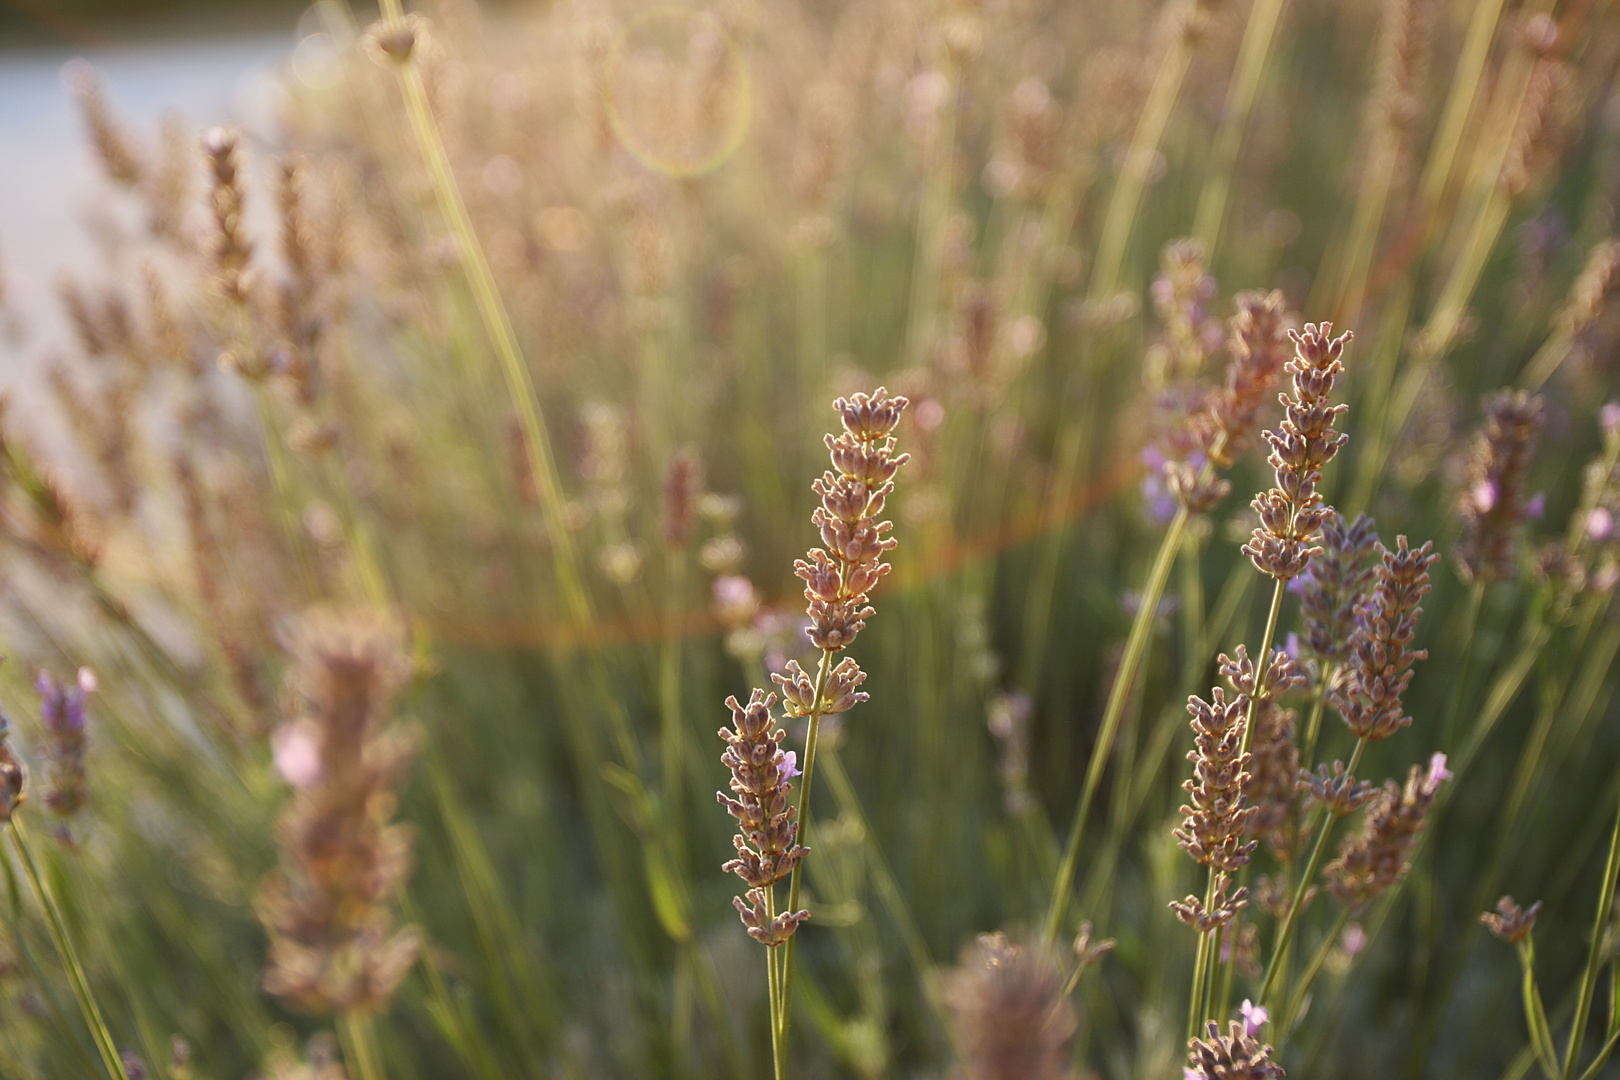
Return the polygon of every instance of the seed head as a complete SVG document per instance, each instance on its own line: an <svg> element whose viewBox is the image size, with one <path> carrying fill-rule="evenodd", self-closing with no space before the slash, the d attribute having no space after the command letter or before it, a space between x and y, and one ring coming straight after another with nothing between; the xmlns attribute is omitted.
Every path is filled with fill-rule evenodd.
<svg viewBox="0 0 1620 1080"><path fill-rule="evenodd" d="M1265 1021L1264 1009L1246 1012L1244 1021L1230 1021L1227 1035L1221 1035L1217 1022L1209 1020L1205 1039L1189 1039L1189 1066L1183 1068L1185 1080L1282 1080L1285 1071L1272 1060L1272 1048L1255 1039L1255 1029Z"/></svg>
<svg viewBox="0 0 1620 1080"><path fill-rule="evenodd" d="M1366 809L1361 831L1341 842L1338 858L1323 871L1328 890L1351 911L1360 911L1406 875L1411 854L1442 781L1452 776L1445 768L1445 754L1434 754L1427 772L1413 765L1404 788L1391 779Z"/></svg>

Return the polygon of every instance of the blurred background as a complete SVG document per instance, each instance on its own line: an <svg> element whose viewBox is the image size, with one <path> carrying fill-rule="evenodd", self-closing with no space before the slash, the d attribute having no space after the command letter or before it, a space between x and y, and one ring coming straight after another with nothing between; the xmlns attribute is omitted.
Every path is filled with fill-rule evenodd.
<svg viewBox="0 0 1620 1080"><path fill-rule="evenodd" d="M1005 1080L986 1040L1034 1025L1032 1078L1179 1076L1196 937L1167 907L1207 882L1173 840L1193 743L1185 703L1218 683L1217 657L1276 632L1310 676L1286 701L1273 834L1244 874L1253 899L1221 963L1221 1016L1258 991L1308 852L1310 814L1290 767L1349 758L1356 743L1324 698L1339 658L1312 645L1300 588L1279 594L1240 551L1271 475L1251 431L1224 495L1178 512L1174 467L1206 464L1196 432L1252 344L1237 313L1265 303L1281 327L1328 320L1356 335L1339 388L1349 441L1321 484L1330 504L1442 554L1417 624L1409 727L1367 748L1358 774L1399 786L1443 751L1454 774L1379 895L1358 906L1310 893L1265 1036L1295 1077L1599 1077L1620 1025L1609 849L1620 790L1614 591L1620 580L1620 244L1620 12L1610 0L892 0L423 4L402 29L362 5L4 3L0 19L0 701L33 787L14 829L0 863L0 1079L116 1074L109 1045L131 1080L769 1076L764 953L735 919L719 725L792 659L814 670L794 560L819 539L810 519L835 397L884 386L911 399L895 435L908 461L886 506L899 544L855 646L871 700L829 723L817 762L789 1074ZM1531 949L1490 937L1478 919L1504 892L1541 907ZM1027 997L997 992L994 957L1035 955L1048 920L1058 932ZM1531 965L1554 1039L1531 1038L1521 963ZM1360 815L1334 825L1324 862L1365 830ZM1255 422L1278 422L1269 383Z"/></svg>

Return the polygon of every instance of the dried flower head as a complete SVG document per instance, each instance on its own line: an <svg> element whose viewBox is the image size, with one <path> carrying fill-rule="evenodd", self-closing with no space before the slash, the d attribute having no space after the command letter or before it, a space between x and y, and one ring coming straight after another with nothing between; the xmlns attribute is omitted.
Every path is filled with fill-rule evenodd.
<svg viewBox="0 0 1620 1080"><path fill-rule="evenodd" d="M1284 1070L1272 1060L1272 1047L1256 1040L1255 1031L1264 1020L1264 1009L1245 1014L1245 1021L1230 1021L1227 1034L1221 1035L1217 1022L1209 1020L1205 1038L1189 1040L1189 1066L1184 1067L1184 1080L1281 1080L1285 1075Z"/></svg>
<svg viewBox="0 0 1620 1080"><path fill-rule="evenodd" d="M1542 906L1542 901L1536 901L1527 908L1522 908L1514 902L1510 895L1505 895L1497 902L1495 912L1481 913L1480 922L1495 936L1509 944L1517 944L1529 936L1533 930L1537 914Z"/></svg>
<svg viewBox="0 0 1620 1080"><path fill-rule="evenodd" d="M1325 763L1319 764L1315 773L1301 770L1299 784L1301 790L1308 791L1312 799L1332 816L1344 816L1362 807L1378 793L1369 782L1358 780L1347 772L1344 762L1335 760L1331 768Z"/></svg>
<svg viewBox="0 0 1620 1080"><path fill-rule="evenodd" d="M1581 334L1595 323L1603 312L1608 301L1620 286L1620 241L1602 241L1594 246L1583 269L1572 287L1568 301L1555 320L1560 331L1573 337Z"/></svg>
<svg viewBox="0 0 1620 1080"><path fill-rule="evenodd" d="M1404 788L1391 779L1367 808L1361 831L1341 842L1338 858L1323 871L1329 893L1353 911L1359 911L1404 877L1409 867L1410 857L1442 781L1452 776L1445 768L1445 755L1436 753L1426 772L1413 765Z"/></svg>
<svg viewBox="0 0 1620 1080"><path fill-rule="evenodd" d="M1168 905L1182 922L1194 927L1199 934L1208 934L1230 923L1248 904L1249 890L1245 886L1230 891L1230 877L1222 870L1216 873L1213 884L1214 888L1210 902L1207 906L1201 898L1189 894L1183 901L1173 901Z"/></svg>
<svg viewBox="0 0 1620 1080"><path fill-rule="evenodd" d="M1250 778L1246 770L1251 755L1242 752L1249 698L1241 693L1228 701L1224 689L1216 687L1209 702L1192 695L1187 706L1195 736L1195 749L1186 755L1194 764L1194 776L1181 785L1188 793L1190 805L1182 805L1183 824L1173 832L1179 846L1199 862L1224 872L1246 864L1257 843L1242 840L1257 809L1247 805L1243 791Z"/></svg>
<svg viewBox="0 0 1620 1080"><path fill-rule="evenodd" d="M65 81L76 100L92 146L108 176L123 187L132 188L141 182L144 170L128 132L113 114L103 82L89 63L76 59L65 65L63 73Z"/></svg>
<svg viewBox="0 0 1620 1080"><path fill-rule="evenodd" d="M795 808L790 805L791 781L798 773L795 753L779 748L784 735L770 712L777 696L755 689L745 706L732 696L725 701L733 716L733 728L719 731L728 744L721 760L731 771L730 796L721 791L716 798L739 823L739 833L732 838L738 857L721 868L735 873L749 885L746 903L739 897L733 900L751 937L771 947L785 942L808 915L806 911L776 915L768 911L766 889L789 875L808 850L795 843L798 831Z"/></svg>
<svg viewBox="0 0 1620 1080"><path fill-rule="evenodd" d="M704 483L702 461L694 448L686 447L672 455L665 472L663 487L663 513L661 525L662 536L666 544L672 547L684 547L690 540L693 532L697 503L703 493Z"/></svg>
<svg viewBox="0 0 1620 1080"><path fill-rule="evenodd" d="M822 501L811 516L825 547L812 548L805 559L795 561L795 574L804 581L810 625L806 632L816 647L828 652L840 650L851 644L874 610L868 605L868 593L891 568L882 559L897 543L887 535L892 523L877 520L893 487L892 478L910 455L895 455L891 433L908 401L905 397L888 398L882 386L873 394L836 399L833 407L840 413L844 431L825 438L834 468L811 485Z"/></svg>
<svg viewBox="0 0 1620 1080"><path fill-rule="evenodd" d="M1000 933L980 936L963 954L959 966L945 977L944 999L956 1022L955 1031L961 1051L964 1076L973 1080L1067 1080L1072 1077L1072 1043L1078 1028L1078 1017L1065 991L1066 975L1054 958L1033 947L1013 944Z"/></svg>
<svg viewBox="0 0 1620 1080"><path fill-rule="evenodd" d="M1501 390L1487 397L1484 404L1485 424L1476 438L1459 504L1462 535L1456 551L1460 573L1469 581L1492 581L1513 577L1519 536L1523 523L1533 515L1533 504L1523 489L1544 418L1542 398L1520 390Z"/></svg>
<svg viewBox="0 0 1620 1080"><path fill-rule="evenodd" d="M234 304L246 304L252 287L251 270L252 245L244 230L244 202L238 134L234 130L216 127L205 133L202 143L211 176L211 203L216 231L212 255L215 287L226 300Z"/></svg>
<svg viewBox="0 0 1620 1080"><path fill-rule="evenodd" d="M386 725L391 704L410 672L399 624L372 611L315 610L304 617L291 644L295 672L293 686L303 712L277 732L277 765L297 793L278 823L281 863L262 888L257 909L271 939L264 984L267 991L300 1008L319 1012L377 1008L387 1001L416 958L420 942L415 928L396 929L389 906L409 872L410 840L405 828L391 822L396 802L395 791L415 747L409 733Z"/></svg>
<svg viewBox="0 0 1620 1080"><path fill-rule="evenodd" d="M1428 568L1439 558L1428 541L1420 549L1410 549L1406 537L1399 535L1394 553L1378 545L1380 557L1374 589L1356 609L1360 623L1350 639L1347 675L1329 690L1328 699L1356 737L1380 741L1412 722L1403 712L1401 698L1412 677L1411 664L1428 656L1425 650L1411 649L1421 598L1431 589Z"/></svg>
<svg viewBox="0 0 1620 1080"><path fill-rule="evenodd" d="M1295 358L1284 365L1292 381L1293 396L1281 395L1285 415L1277 428L1262 433L1271 450L1268 459L1275 472L1276 486L1256 496L1252 503L1261 521L1243 550L1260 570L1280 580L1299 577L1318 548L1312 546L1325 513L1322 496L1317 489L1323 467L1333 458L1347 437L1333 428L1347 407L1329 401L1337 379L1344 369L1341 358L1350 333L1331 338L1331 324L1306 324L1302 331L1288 331L1295 346Z"/></svg>

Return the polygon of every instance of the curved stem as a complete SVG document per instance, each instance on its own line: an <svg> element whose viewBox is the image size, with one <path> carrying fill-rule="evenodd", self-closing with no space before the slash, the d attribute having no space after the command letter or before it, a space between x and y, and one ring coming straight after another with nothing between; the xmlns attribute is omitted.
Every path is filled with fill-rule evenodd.
<svg viewBox="0 0 1620 1080"><path fill-rule="evenodd" d="M43 881L20 819L13 817L10 822L10 835L32 889L44 912L53 943L68 974L70 983L108 1073L115 1080L129 1080L110 1032L92 992L60 911Z"/></svg>
<svg viewBox="0 0 1620 1080"><path fill-rule="evenodd" d="M1191 987L1187 1025L1187 1038L1191 1039L1198 1033L1203 1011L1203 994L1206 970L1209 965L1209 952L1212 934L1199 933ZM1206 912L1213 905L1215 870L1210 868L1203 907Z"/></svg>
<svg viewBox="0 0 1620 1080"><path fill-rule="evenodd" d="M1145 652L1156 610L1190 514L1183 505L1177 511L1162 541L1139 601L1129 634L1125 651L1111 688L1097 740L1093 749L1063 857L1054 886L1043 939L1049 949L1056 940L1066 914L1085 826L1101 775L1112 750L1112 746L1136 672Z"/></svg>
<svg viewBox="0 0 1620 1080"><path fill-rule="evenodd" d="M821 714L825 706L825 690L832 664L833 650L824 650L818 669L813 708L808 717L808 727L797 811L798 826L797 841L801 847L808 836L808 802L813 774ZM795 932L782 947L785 951L781 968L777 1023L781 1035L775 1050L776 1069L779 1076L784 1070L791 1014L792 976L797 936ZM794 868L790 877L789 896L787 911L799 911L801 877L803 864L801 860Z"/></svg>

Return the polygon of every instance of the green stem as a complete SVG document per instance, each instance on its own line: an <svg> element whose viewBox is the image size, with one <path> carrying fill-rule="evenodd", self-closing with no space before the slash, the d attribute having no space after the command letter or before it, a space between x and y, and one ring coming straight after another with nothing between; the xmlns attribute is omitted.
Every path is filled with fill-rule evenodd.
<svg viewBox="0 0 1620 1080"><path fill-rule="evenodd" d="M773 1070L774 1080L782 1080L785 1056L780 1049L783 1034L780 1023L781 984L775 947L767 947L765 951L767 963L768 989ZM774 883L765 888L767 916L774 921L776 914L775 887Z"/></svg>
<svg viewBox="0 0 1620 1080"><path fill-rule="evenodd" d="M1528 936L1518 943L1517 951L1521 965L1521 996L1532 1047L1545 1075L1551 1080L1555 1080L1559 1073L1558 1058L1534 972L1535 962L1533 940Z"/></svg>
<svg viewBox="0 0 1620 1080"><path fill-rule="evenodd" d="M573 541L567 528L560 480L551 454L549 438L530 373L519 350L514 329L460 193L447 154L433 118L423 78L409 56L397 66L411 125L434 186L437 201L454 237L481 318L495 348L523 433L532 477L538 491L554 557L557 581L570 617L581 626L592 622L591 603L583 585ZM401 0L381 0L381 10L391 32L404 30Z"/></svg>
<svg viewBox="0 0 1620 1080"><path fill-rule="evenodd" d="M1442 730L1441 746L1449 750L1453 747L1463 702L1469 683L1467 678L1471 664L1485 588L1484 579L1474 580L1470 590L1464 613L1464 629L1462 637L1461 658L1457 675L1452 684L1454 688L1451 703Z"/></svg>
<svg viewBox="0 0 1620 1080"><path fill-rule="evenodd" d="M1090 285L1089 296L1094 300L1105 300L1112 296L1118 286L1127 246L1134 226L1150 170L1189 69L1194 49L1192 36L1185 32L1176 32L1159 66L1125 157L1122 171L1111 191L1097 246L1096 269ZM1180 5L1183 14L1190 14L1191 4Z"/></svg>
<svg viewBox="0 0 1620 1080"><path fill-rule="evenodd" d="M1297 884L1266 969L1257 996L1260 1005L1265 1005L1281 969L1280 961L1295 930L1305 894L1320 864L1335 818L1324 813L1312 852ZM1353 777L1368 741L1364 736L1358 740L1346 771L1348 776ZM1308 975L1296 994L1296 999L1310 979Z"/></svg>
<svg viewBox="0 0 1620 1080"><path fill-rule="evenodd" d="M1139 601L1129 634L1125 651L1111 688L1098 737L1089 762L1079 802L1055 883L1045 928L1044 940L1048 949L1057 941L1068 906L1082 839L1090 807L1109 756L1131 687L1147 646L1155 613L1189 517L1187 507L1180 506L1162 541Z"/></svg>
<svg viewBox="0 0 1620 1080"><path fill-rule="evenodd" d="M1281 13L1286 0L1257 0L1250 14L1236 63L1236 71L1225 104L1213 151L1214 166L1200 195L1193 234L1204 242L1207 251L1213 252L1217 246L1228 205L1233 176L1258 89L1271 54Z"/></svg>
<svg viewBox="0 0 1620 1080"><path fill-rule="evenodd" d="M1211 936L1207 933L1199 933L1191 987L1187 1025L1187 1038L1191 1039L1198 1034L1203 1012L1202 1000ZM1212 867L1209 871L1203 910L1207 912L1213 904L1216 873Z"/></svg>
<svg viewBox="0 0 1620 1080"><path fill-rule="evenodd" d="M357 1080L386 1080L379 1058L370 1014L362 1010L350 1009L341 1014L338 1021L347 1064L351 1067Z"/></svg>
<svg viewBox="0 0 1620 1080"><path fill-rule="evenodd" d="M1288 1006L1278 1025L1274 1030L1276 1042L1279 1046L1287 1034L1308 992L1309 988L1335 946L1349 917L1349 908L1343 908L1305 970L1298 985L1289 1001Z"/></svg>
<svg viewBox="0 0 1620 1080"><path fill-rule="evenodd" d="M129 1080L110 1032L92 992L60 911L43 881L20 819L14 816L10 822L10 835L32 889L45 914L51 937L69 977L70 983L108 1073L115 1080Z"/></svg>
<svg viewBox="0 0 1620 1080"><path fill-rule="evenodd" d="M803 847L808 836L808 803L813 775L821 715L825 705L824 696L835 650L823 650L818 670L813 707L808 717L808 727L797 810L798 829L797 843ZM787 940L780 976L778 1015L780 1039L774 1053L778 1076L784 1071L788 1034L791 1016L792 975L797 937L796 933ZM788 911L799 911L802 859L794 868L790 877Z"/></svg>
<svg viewBox="0 0 1620 1080"><path fill-rule="evenodd" d="M1617 867L1620 863L1620 812L1618 812L1607 858L1588 954L1577 1001L1574 1022L1567 1047L1561 1075L1563 1080L1570 1080L1580 1050L1602 960L1604 935L1614 899Z"/></svg>

